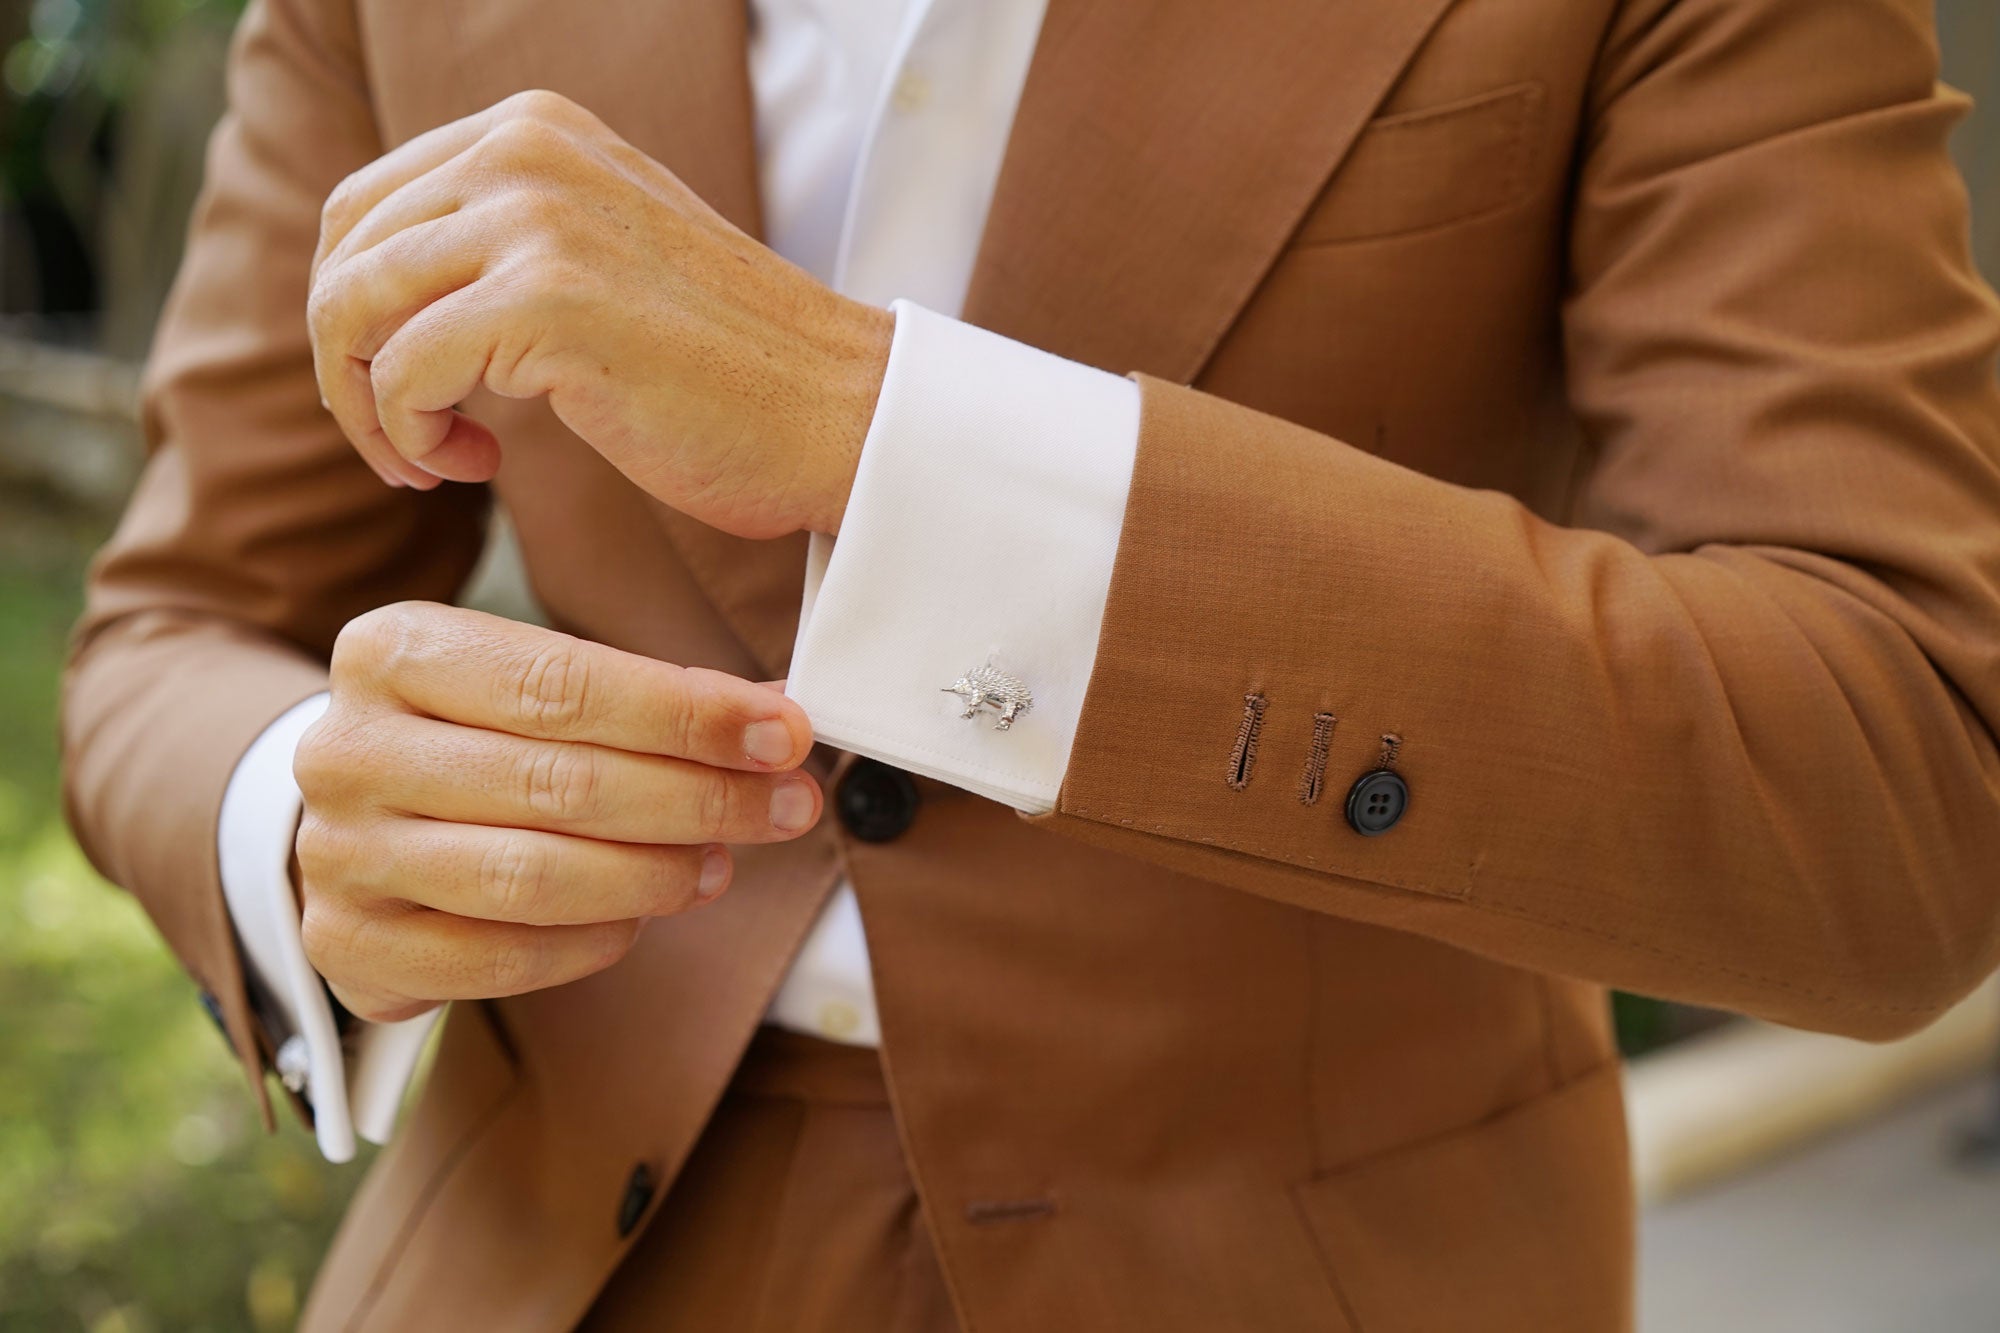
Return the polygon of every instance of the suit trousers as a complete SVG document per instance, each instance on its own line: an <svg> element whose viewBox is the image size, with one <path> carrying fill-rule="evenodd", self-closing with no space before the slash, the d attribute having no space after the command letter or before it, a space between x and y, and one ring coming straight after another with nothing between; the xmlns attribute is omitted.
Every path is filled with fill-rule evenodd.
<svg viewBox="0 0 2000 1333"><path fill-rule="evenodd" d="M599 1296L580 1328L592 1333L956 1333L959 1328L900 1142L877 1053L767 1026L759 1032L705 1131L653 1220Z"/></svg>

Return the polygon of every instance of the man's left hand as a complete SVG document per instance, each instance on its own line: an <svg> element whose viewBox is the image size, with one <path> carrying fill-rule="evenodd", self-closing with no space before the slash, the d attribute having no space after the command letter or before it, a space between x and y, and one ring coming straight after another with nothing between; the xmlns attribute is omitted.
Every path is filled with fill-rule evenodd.
<svg viewBox="0 0 2000 1333"><path fill-rule="evenodd" d="M886 366L893 316L840 296L726 222L670 172L561 95L532 91L413 139L347 179L327 201L313 273L309 320L321 394L344 432L385 481L427 488L442 480L487 481L499 468L499 441L455 407L478 386L511 398L546 396L562 421L652 496L707 523L745 537L837 530Z"/></svg>

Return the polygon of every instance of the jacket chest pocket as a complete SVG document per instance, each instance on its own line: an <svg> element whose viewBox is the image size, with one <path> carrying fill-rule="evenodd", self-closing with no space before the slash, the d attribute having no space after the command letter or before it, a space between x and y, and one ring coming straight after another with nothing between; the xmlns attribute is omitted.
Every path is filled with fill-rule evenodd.
<svg viewBox="0 0 2000 1333"><path fill-rule="evenodd" d="M1305 218L1292 242L1297 248L1401 235L1474 219L1505 209L1526 195L1536 170L1547 92L1540 82L1525 82L1452 103L1379 117L1371 122Z"/></svg>

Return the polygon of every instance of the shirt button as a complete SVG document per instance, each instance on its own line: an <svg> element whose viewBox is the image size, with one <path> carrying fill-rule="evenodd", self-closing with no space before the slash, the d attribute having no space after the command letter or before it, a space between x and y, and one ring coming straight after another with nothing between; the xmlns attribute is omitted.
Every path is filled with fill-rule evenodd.
<svg viewBox="0 0 2000 1333"><path fill-rule="evenodd" d="M930 103L932 91L929 80L917 71L911 70L903 73L894 86L891 101L892 108L899 114L912 115L921 111Z"/></svg>
<svg viewBox="0 0 2000 1333"><path fill-rule="evenodd" d="M840 781L834 799L836 814L850 835L863 842L888 842L906 832L916 817L920 799L914 780L902 770L873 760L860 759L851 766Z"/></svg>
<svg viewBox="0 0 2000 1333"><path fill-rule="evenodd" d="M1408 786L1397 773L1387 769L1380 769L1365 774L1355 782L1348 795L1345 810L1347 821L1356 832L1371 837L1385 833L1399 822L1407 808L1410 797Z"/></svg>
<svg viewBox="0 0 2000 1333"><path fill-rule="evenodd" d="M831 1001L821 1005L816 1016L816 1024L822 1035L830 1039L839 1040L850 1037L860 1026L860 1015L853 1005L839 1001Z"/></svg>

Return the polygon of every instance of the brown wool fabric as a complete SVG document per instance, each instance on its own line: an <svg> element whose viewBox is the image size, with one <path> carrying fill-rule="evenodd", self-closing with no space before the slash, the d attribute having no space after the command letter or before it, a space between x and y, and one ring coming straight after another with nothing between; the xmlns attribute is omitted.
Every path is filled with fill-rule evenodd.
<svg viewBox="0 0 2000 1333"><path fill-rule="evenodd" d="M581 1325L582 1333L851 1333L959 1333L900 1142L876 1054L777 1029L763 1028L672 1188L657 1220L630 1250Z"/></svg>
<svg viewBox="0 0 2000 1333"><path fill-rule="evenodd" d="M942 1328L928 1261L967 1331L1607 1333L1630 1325L1631 1205L1606 984L1866 1037L1895 1036L1939 1012L2000 959L2000 390L2000 310L1970 266L1963 190L1945 151L1963 101L1940 86L1926 0L1774 5L1728 0L1051 0L968 295L968 320L1141 381L1143 434L1098 657L1058 810L1035 821L932 782L906 835L864 846L829 822L792 846L749 850L717 905L652 927L622 964L579 984L452 1012L430 1081L361 1191L315 1285L303 1328L543 1333L573 1327L815 1327L866 1309L866 1327ZM151 464L92 584L64 705L72 816L93 860L143 900L254 1066L253 1028L215 877L215 813L235 759L284 706L317 689L338 627L374 604L455 595L477 557L487 505L505 504L552 622L622 649L767 680L786 670L804 542L744 543L660 509L532 402L473 401L507 446L492 487L392 492L375 481L319 406L302 311L321 201L339 179L396 143L531 86L576 98L750 232L760 222L741 0L597 4L256 0L243 25L204 197L146 381ZM843 870L866 915L891 1108L751 1089L736 1072L793 952ZM1342 807L1391 734L1409 810L1383 837L1358 837ZM659 1188L622 1238L618 1219L639 1166ZM1264 701L1234 789L1246 694Z"/></svg>

